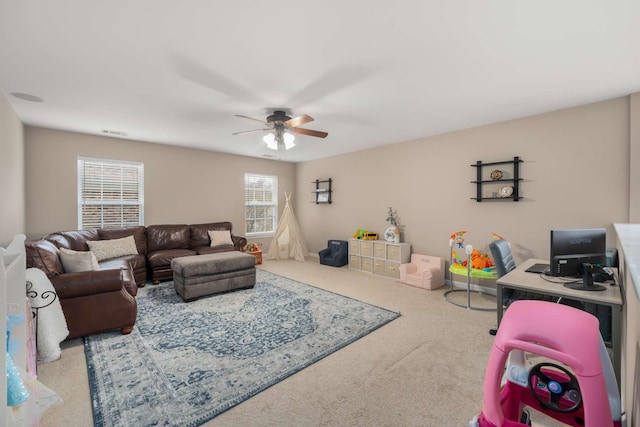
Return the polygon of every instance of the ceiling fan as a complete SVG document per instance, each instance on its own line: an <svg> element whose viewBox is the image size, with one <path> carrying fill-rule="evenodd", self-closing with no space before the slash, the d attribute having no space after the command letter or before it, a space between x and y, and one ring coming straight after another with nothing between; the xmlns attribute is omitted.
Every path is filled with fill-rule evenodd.
<svg viewBox="0 0 640 427"><path fill-rule="evenodd" d="M327 132L313 130L297 127L315 120L313 118L305 114L292 118L287 115L285 111L277 110L266 118L266 121L242 115L235 115L238 117L256 121L263 123L266 127L264 128L233 133L235 135L264 131L271 131L262 138L270 149L277 150L279 146L284 146L286 150L294 147L294 133L323 138L329 135Z"/></svg>

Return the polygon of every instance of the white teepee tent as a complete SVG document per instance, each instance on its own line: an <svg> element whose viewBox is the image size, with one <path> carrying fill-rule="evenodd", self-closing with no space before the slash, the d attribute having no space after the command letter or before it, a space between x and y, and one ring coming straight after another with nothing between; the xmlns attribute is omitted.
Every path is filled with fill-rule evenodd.
<svg viewBox="0 0 640 427"><path fill-rule="evenodd" d="M290 204L290 194L285 193L286 203L278 228L266 255L266 259L279 259L294 258L299 261L305 261L304 257L308 254L308 250L301 233L296 219Z"/></svg>

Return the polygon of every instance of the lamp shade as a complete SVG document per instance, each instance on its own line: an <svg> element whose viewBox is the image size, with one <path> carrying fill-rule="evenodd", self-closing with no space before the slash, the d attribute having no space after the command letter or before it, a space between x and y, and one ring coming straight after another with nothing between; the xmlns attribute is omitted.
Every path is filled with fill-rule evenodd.
<svg viewBox="0 0 640 427"><path fill-rule="evenodd" d="M291 133L276 129L276 132L270 132L263 136L263 139L269 149L278 150L278 146L284 145L287 150L295 146L294 139L295 141L295 136Z"/></svg>
<svg viewBox="0 0 640 427"><path fill-rule="evenodd" d="M284 141L285 149L287 150L294 147L295 145L294 141L295 139L294 135L288 132L284 132Z"/></svg>
<svg viewBox="0 0 640 427"><path fill-rule="evenodd" d="M263 139L269 149L276 150L278 149L276 139L274 133L271 132L263 136Z"/></svg>

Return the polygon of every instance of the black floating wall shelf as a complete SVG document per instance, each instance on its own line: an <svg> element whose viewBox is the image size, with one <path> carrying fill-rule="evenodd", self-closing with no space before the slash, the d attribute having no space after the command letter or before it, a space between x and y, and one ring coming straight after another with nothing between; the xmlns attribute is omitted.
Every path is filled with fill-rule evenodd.
<svg viewBox="0 0 640 427"><path fill-rule="evenodd" d="M520 180L521 182L519 167L522 160L516 156L513 160L483 163L481 160L469 166L476 168L476 180L470 182L476 184L476 197L471 197L478 202L487 201L512 201L516 202L523 198L520 194ZM508 165L508 170L503 171L498 168L500 178L495 178L491 177L491 171L487 172L486 168L501 165ZM487 185L491 187L492 195L490 196L483 195L483 190L487 191ZM511 178L505 178L504 175L511 175Z"/></svg>
<svg viewBox="0 0 640 427"><path fill-rule="evenodd" d="M329 178L325 180L318 180L312 181L312 184L315 184L315 189L311 192L315 194L315 200L311 201L317 204L332 204L332 180L333 179Z"/></svg>

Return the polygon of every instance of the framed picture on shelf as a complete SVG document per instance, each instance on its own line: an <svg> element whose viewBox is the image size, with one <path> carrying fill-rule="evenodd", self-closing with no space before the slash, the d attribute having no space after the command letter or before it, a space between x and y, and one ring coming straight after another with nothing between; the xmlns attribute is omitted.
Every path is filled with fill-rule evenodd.
<svg viewBox="0 0 640 427"><path fill-rule="evenodd" d="M317 202L320 203L324 203L328 202L329 193L318 193L317 196Z"/></svg>

